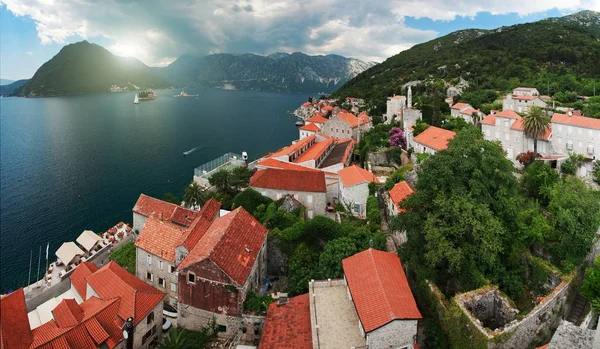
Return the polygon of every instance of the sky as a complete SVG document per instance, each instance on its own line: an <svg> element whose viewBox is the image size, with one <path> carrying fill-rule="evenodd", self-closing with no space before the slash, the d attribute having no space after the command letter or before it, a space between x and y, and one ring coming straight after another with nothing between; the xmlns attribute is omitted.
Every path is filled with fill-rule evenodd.
<svg viewBox="0 0 600 349"><path fill-rule="evenodd" d="M152 0L0 0L0 78L16 80L31 77L40 66L57 54L64 45L84 40L101 45L117 55L136 57L149 66L167 66L183 53L203 54L218 53L253 53L266 55L275 52L303 52L309 54L337 54L369 61L382 62L387 58L414 45L460 29L473 28L489 29L569 14L583 9L600 11L600 0L427 0L180 0L174 1Z"/></svg>

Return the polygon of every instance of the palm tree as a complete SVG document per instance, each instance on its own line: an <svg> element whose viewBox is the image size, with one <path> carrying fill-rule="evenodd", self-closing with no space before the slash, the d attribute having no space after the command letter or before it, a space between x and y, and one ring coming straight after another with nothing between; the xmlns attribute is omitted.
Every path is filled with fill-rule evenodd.
<svg viewBox="0 0 600 349"><path fill-rule="evenodd" d="M184 329L172 328L169 333L167 337L164 338L159 347L161 349L191 349L193 346L189 339L190 339L189 333Z"/></svg>
<svg viewBox="0 0 600 349"><path fill-rule="evenodd" d="M533 139L534 143L534 155L537 159L537 139L545 135L546 130L549 124L550 120L543 109L537 106L532 106L523 118L523 122L524 132L525 136Z"/></svg>
<svg viewBox="0 0 600 349"><path fill-rule="evenodd" d="M184 195L184 200L187 207L198 206L203 206L208 199L209 195L208 191L201 186L197 183L193 181L185 188Z"/></svg>

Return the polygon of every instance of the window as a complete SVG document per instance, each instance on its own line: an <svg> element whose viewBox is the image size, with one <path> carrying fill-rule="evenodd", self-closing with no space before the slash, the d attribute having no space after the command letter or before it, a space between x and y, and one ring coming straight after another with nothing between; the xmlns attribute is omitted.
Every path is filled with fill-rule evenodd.
<svg viewBox="0 0 600 349"><path fill-rule="evenodd" d="M360 213L361 207L361 205L359 204L354 204L353 207L353 211L356 213Z"/></svg>
<svg viewBox="0 0 600 349"><path fill-rule="evenodd" d="M504 125L507 129L509 126L509 121L507 120L504 121Z"/></svg>
<svg viewBox="0 0 600 349"><path fill-rule="evenodd" d="M152 260L151 255L148 254L147 257L147 264L150 265L152 264Z"/></svg>
<svg viewBox="0 0 600 349"><path fill-rule="evenodd" d="M331 128L331 132L333 132L333 128Z"/></svg>
<svg viewBox="0 0 600 349"><path fill-rule="evenodd" d="M166 286L166 284L165 279L161 278L158 279L158 283L161 287L165 288Z"/></svg>
<svg viewBox="0 0 600 349"><path fill-rule="evenodd" d="M227 327L224 325L218 325L218 332L225 332L227 331Z"/></svg>
<svg viewBox="0 0 600 349"><path fill-rule="evenodd" d="M153 281L153 274L149 272L147 272L147 276L146 274L147 280L152 281Z"/></svg>
<svg viewBox="0 0 600 349"><path fill-rule="evenodd" d="M336 129L336 133L340 132L339 131L339 129Z"/></svg>
<svg viewBox="0 0 600 349"><path fill-rule="evenodd" d="M142 340L142 344L144 344L153 336L155 332L155 328L153 327L143 336Z"/></svg>
<svg viewBox="0 0 600 349"><path fill-rule="evenodd" d="M173 283L171 283L170 286L171 291L173 292L177 292L177 284Z"/></svg>
<svg viewBox="0 0 600 349"><path fill-rule="evenodd" d="M307 201L310 205L313 201L313 196L311 195L307 195Z"/></svg>
<svg viewBox="0 0 600 349"><path fill-rule="evenodd" d="M146 319L146 323L148 324L151 324L154 320L154 313L152 312L149 314L148 315Z"/></svg>
<svg viewBox="0 0 600 349"><path fill-rule="evenodd" d="M161 261L158 262L159 268L161 270L163 270L163 262Z"/></svg>
<svg viewBox="0 0 600 349"><path fill-rule="evenodd" d="M190 272L188 275L188 283L194 283L196 282L196 278L195 274Z"/></svg>
<svg viewBox="0 0 600 349"><path fill-rule="evenodd" d="M176 267L174 265L170 265L169 268L170 273L175 273L176 271Z"/></svg>

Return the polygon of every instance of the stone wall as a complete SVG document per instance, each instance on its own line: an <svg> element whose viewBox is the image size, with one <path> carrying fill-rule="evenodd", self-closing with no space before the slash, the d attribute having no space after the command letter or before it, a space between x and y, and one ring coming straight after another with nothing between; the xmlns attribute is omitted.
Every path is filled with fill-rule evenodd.
<svg viewBox="0 0 600 349"><path fill-rule="evenodd" d="M66 278L58 283L47 288L41 293L35 297L29 298L25 294L26 308L28 312L32 311L42 304L51 299L59 296L65 292L70 289L71 285L70 279ZM42 281L40 282L46 282Z"/></svg>
<svg viewBox="0 0 600 349"><path fill-rule="evenodd" d="M395 320L367 334L367 344L369 349L377 349L400 348L409 347L414 344L417 333L417 320Z"/></svg>
<svg viewBox="0 0 600 349"><path fill-rule="evenodd" d="M134 327L133 340L133 347L136 348L144 349L148 348L150 343L152 342L154 338L158 338L162 332L163 306L163 302L159 302L152 310L154 314L154 319L151 323L147 323L148 316L150 313L144 318ZM144 343L142 343L144 335L152 329L154 327L154 332L152 336L147 339Z"/></svg>
<svg viewBox="0 0 600 349"><path fill-rule="evenodd" d="M462 294L456 298L458 303L471 313L483 326L492 330L502 327L514 320L518 311L511 306L507 298L496 289L481 289L475 291Z"/></svg>
<svg viewBox="0 0 600 349"><path fill-rule="evenodd" d="M277 238L269 238L267 242L267 275L286 275L288 267L288 259L287 255L282 252L278 246L279 242Z"/></svg>

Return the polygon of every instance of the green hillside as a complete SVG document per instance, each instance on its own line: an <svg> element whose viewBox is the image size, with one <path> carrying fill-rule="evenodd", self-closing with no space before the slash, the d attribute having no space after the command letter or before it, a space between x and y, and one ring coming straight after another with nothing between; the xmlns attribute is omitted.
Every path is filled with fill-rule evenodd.
<svg viewBox="0 0 600 349"><path fill-rule="evenodd" d="M580 94L592 95L593 91L593 82L591 78L600 78L600 12L584 11L568 16L490 30L473 29L458 31L413 47L394 56L360 74L336 91L335 95L343 97L349 96L364 97L379 105L391 94L404 92L401 86L410 81L441 78L450 83L457 83L461 77L469 82L470 86L482 89L507 90L521 85L537 87L541 93L552 94L558 91L575 91Z"/></svg>
<svg viewBox="0 0 600 349"><path fill-rule="evenodd" d="M122 87L135 85L141 88L164 88L169 86L170 84L158 76L147 66L137 59L120 57L114 55L99 45L91 44L85 41L67 45L53 58L41 66L27 84L17 93L21 96L47 96L66 95L108 91L110 85L117 85Z"/></svg>

